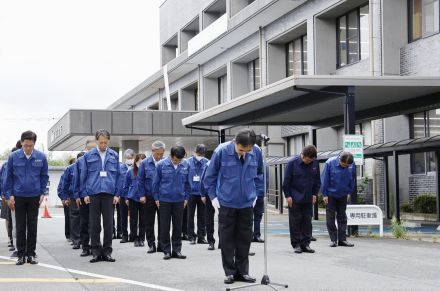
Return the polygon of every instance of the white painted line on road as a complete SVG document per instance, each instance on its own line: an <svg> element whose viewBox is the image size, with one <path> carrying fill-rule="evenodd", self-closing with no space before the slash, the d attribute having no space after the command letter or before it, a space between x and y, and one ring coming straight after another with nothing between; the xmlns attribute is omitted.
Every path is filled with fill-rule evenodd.
<svg viewBox="0 0 440 291"><path fill-rule="evenodd" d="M83 271L56 266L43 263L39 263L38 266L70 273L88 276L93 277L118 281L118 282L123 283L150 288L158 290L169 291L183 291L183 290L152 284L131 280L115 277L97 274ZM12 259L8 257L0 256L0 260L1 259L12 261L14 261L17 259Z"/></svg>

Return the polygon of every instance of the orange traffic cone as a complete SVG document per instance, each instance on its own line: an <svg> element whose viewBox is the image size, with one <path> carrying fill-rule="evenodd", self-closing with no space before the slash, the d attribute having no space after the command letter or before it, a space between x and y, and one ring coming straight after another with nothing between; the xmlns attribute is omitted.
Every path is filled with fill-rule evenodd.
<svg viewBox="0 0 440 291"><path fill-rule="evenodd" d="M44 211L42 217L43 218L52 218L50 214L49 213L48 207L47 204L47 198L45 198L45 206Z"/></svg>

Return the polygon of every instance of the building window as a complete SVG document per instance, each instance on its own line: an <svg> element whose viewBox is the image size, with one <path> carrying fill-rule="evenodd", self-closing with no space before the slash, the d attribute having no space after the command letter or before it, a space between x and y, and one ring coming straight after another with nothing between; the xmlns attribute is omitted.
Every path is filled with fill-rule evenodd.
<svg viewBox="0 0 440 291"><path fill-rule="evenodd" d="M256 59L248 63L248 83L249 91L253 91L258 89L261 87L260 76L260 63L259 58Z"/></svg>
<svg viewBox="0 0 440 291"><path fill-rule="evenodd" d="M224 75L218 78L218 104L221 104L226 102L227 100L227 75Z"/></svg>
<svg viewBox="0 0 440 291"><path fill-rule="evenodd" d="M307 75L307 35L304 35L286 44L287 54L287 77L294 75Z"/></svg>
<svg viewBox="0 0 440 291"><path fill-rule="evenodd" d="M197 86L194 90L194 110L197 111L199 110L199 90Z"/></svg>
<svg viewBox="0 0 440 291"><path fill-rule="evenodd" d="M440 0L409 0L409 41L414 41L422 38L440 32Z"/></svg>
<svg viewBox="0 0 440 291"><path fill-rule="evenodd" d="M349 12L337 18L337 67L339 68L358 62L358 61L369 57L369 24L368 20L369 16L369 5L367 4Z"/></svg>
<svg viewBox="0 0 440 291"><path fill-rule="evenodd" d="M440 135L440 109L437 109L413 114L410 116L411 124L411 138L418 138L429 137L433 136ZM411 155L411 174L424 174L428 172L436 171L435 155L432 151L427 153L417 153Z"/></svg>

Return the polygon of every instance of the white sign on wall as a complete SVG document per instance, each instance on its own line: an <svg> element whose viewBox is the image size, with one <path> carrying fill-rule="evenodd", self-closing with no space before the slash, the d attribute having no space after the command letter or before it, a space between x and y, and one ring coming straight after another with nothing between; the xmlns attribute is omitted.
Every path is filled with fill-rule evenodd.
<svg viewBox="0 0 440 291"><path fill-rule="evenodd" d="M353 154L355 164L358 165L363 165L364 161L364 157L363 148L364 147L363 140L363 135L344 135L343 146L343 150L347 152L349 152Z"/></svg>

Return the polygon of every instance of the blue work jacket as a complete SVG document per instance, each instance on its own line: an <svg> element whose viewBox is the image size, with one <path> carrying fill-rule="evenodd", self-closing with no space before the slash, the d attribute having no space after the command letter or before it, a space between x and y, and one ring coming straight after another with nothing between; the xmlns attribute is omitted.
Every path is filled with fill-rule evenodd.
<svg viewBox="0 0 440 291"><path fill-rule="evenodd" d="M147 196L152 198L154 197L153 192L153 180L156 173L156 167L153 156L151 155L144 159L141 163L138 173L137 177L138 181L138 192L144 196Z"/></svg>
<svg viewBox="0 0 440 291"><path fill-rule="evenodd" d="M329 196L337 198L340 198L354 193L356 189L356 170L355 163L353 163L346 168L341 167L340 162L339 156L328 159L326 163L323 171L321 177L321 193L325 196Z"/></svg>
<svg viewBox="0 0 440 291"><path fill-rule="evenodd" d="M187 160L189 168L189 173L188 177L191 188L190 195L199 196L201 196L201 179L204 172L207 164L209 160L205 158L203 158L199 161L193 156Z"/></svg>
<svg viewBox="0 0 440 291"><path fill-rule="evenodd" d="M310 164L306 165L301 159L300 154L290 161L289 161L286 167L285 172L283 183L283 188L284 194L286 198L291 197L295 203L312 203L312 196L318 194L320 187L321 182L320 179L320 174L319 163L317 160L313 160Z"/></svg>
<svg viewBox="0 0 440 291"><path fill-rule="evenodd" d="M246 154L243 166L235 150L235 142L231 141L219 145L214 152L206 172L203 183L207 190L211 200L217 197L221 206L232 208L248 208L253 207L253 203L259 192L265 190L261 189L264 184L259 176L263 174L263 163L261 150L258 146L254 145L252 151Z"/></svg>
<svg viewBox="0 0 440 291"><path fill-rule="evenodd" d="M19 197L32 197L44 195L49 178L48 173L48 164L47 159L44 153L34 149L29 159L26 156L23 150L18 150L12 153L9 158L8 161L5 191L5 196L8 200L11 195Z"/></svg>
<svg viewBox="0 0 440 291"><path fill-rule="evenodd" d="M188 197L190 190L190 185L188 179L188 164L185 160L180 163L175 170L173 163L170 158L166 158L158 163L156 169L156 173L154 177L153 184L153 193L155 201L168 202L181 202L185 201Z"/></svg>
<svg viewBox="0 0 440 291"><path fill-rule="evenodd" d="M118 196L120 195L121 183L121 179L118 154L110 148L107 149L104 161L103 163L97 147L84 154L84 160L81 164L80 175L80 179L81 195L84 197L103 193ZM105 172L107 176L101 176L101 172Z"/></svg>

